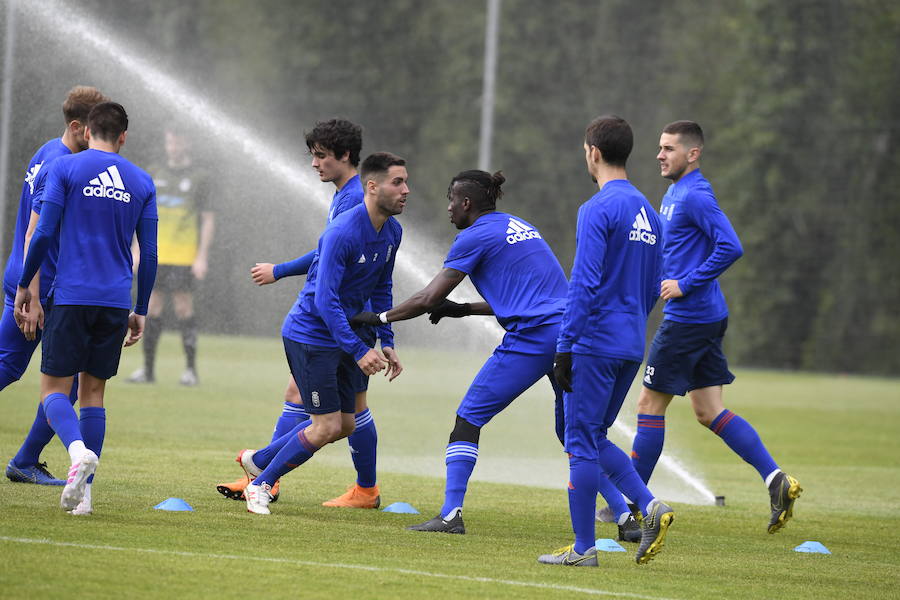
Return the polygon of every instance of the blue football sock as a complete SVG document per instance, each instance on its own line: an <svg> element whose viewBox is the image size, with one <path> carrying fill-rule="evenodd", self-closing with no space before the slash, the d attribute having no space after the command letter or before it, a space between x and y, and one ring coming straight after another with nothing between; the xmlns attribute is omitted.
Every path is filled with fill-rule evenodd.
<svg viewBox="0 0 900 600"><path fill-rule="evenodd" d="M643 481L647 484L662 452L665 434L665 415L658 415L637 414L637 431L633 443L631 456L633 465Z"/></svg>
<svg viewBox="0 0 900 600"><path fill-rule="evenodd" d="M273 442L289 432L299 423L309 418L306 412L303 404L294 403L285 401L283 406L283 410L276 423L271 440Z"/></svg>
<svg viewBox="0 0 900 600"><path fill-rule="evenodd" d="M624 498L618 488L613 484L605 473L601 471L597 484L598 490L617 518L624 513L631 513ZM570 473L571 471L571 459L570 461Z"/></svg>
<svg viewBox="0 0 900 600"><path fill-rule="evenodd" d="M60 393L53 393L44 398L43 404L45 414L49 423L63 444L67 449L73 441L82 440L78 417L67 395Z"/></svg>
<svg viewBox="0 0 900 600"><path fill-rule="evenodd" d="M311 423L311 419L307 419L295 425L289 432L274 440L266 447L256 451L253 456L253 463L259 468L264 469L269 465L281 449L293 438L301 431L305 430Z"/></svg>
<svg viewBox="0 0 900 600"><path fill-rule="evenodd" d="M355 430L348 438L351 455L357 474L357 486L369 488L376 485L377 432L374 421L369 409L365 410L355 415Z"/></svg>
<svg viewBox="0 0 900 600"><path fill-rule="evenodd" d="M456 508L463 506L464 497L467 489L467 484L475 465L478 455L478 445L471 442L458 441L449 443L446 450L446 469L445 500L441 510L441 516L445 518Z"/></svg>
<svg viewBox="0 0 900 600"><path fill-rule="evenodd" d="M604 437L598 444L599 463L616 487L641 509L642 513L646 516L646 507L653 499L653 495L649 490L635 470L628 456L620 449Z"/></svg>
<svg viewBox="0 0 900 600"><path fill-rule="evenodd" d="M772 472L779 468L767 450L754 428L740 416L725 409L712 422L709 427L712 431L721 437L730 448L744 460L755 468L764 480Z"/></svg>
<svg viewBox="0 0 900 600"><path fill-rule="evenodd" d="M277 454L271 462L252 483L259 485L265 483L271 486L284 475L303 464L312 457L315 452L319 449L308 441L303 430L294 435L291 438Z"/></svg>
<svg viewBox="0 0 900 600"><path fill-rule="evenodd" d="M14 465L21 468L33 466L39 463L41 452L52 439L55 433L48 423L43 403L39 402L35 419L21 447L13 459ZM74 404L77 399L77 389L78 379L76 375L73 383L73 387L70 397L70 403Z"/></svg>
<svg viewBox="0 0 900 600"><path fill-rule="evenodd" d="M80 407L80 430L85 446L99 457L101 453L105 437L106 425L106 412L104 407ZM92 484L94 476L92 473L87 482Z"/></svg>
<svg viewBox="0 0 900 600"><path fill-rule="evenodd" d="M570 464L570 471L568 492L570 515L575 536L575 552L582 554L595 545L595 521L596 499L601 479L607 479L598 464L591 460L572 456L569 460Z"/></svg>

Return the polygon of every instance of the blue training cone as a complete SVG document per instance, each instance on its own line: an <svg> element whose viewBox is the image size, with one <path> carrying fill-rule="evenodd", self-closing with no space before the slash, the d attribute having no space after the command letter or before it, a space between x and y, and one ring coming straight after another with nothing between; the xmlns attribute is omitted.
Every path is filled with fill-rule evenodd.
<svg viewBox="0 0 900 600"><path fill-rule="evenodd" d="M794 551L799 552L807 553L811 553L832 554L824 545L819 542L815 541L807 541L802 544L794 548Z"/></svg>
<svg viewBox="0 0 900 600"><path fill-rule="evenodd" d="M407 514L420 514L418 510L410 504L405 502L395 502L382 509L383 513L384 512Z"/></svg>
<svg viewBox="0 0 900 600"><path fill-rule="evenodd" d="M170 511L193 511L193 508L183 499L171 497L153 507L156 509Z"/></svg>
<svg viewBox="0 0 900 600"><path fill-rule="evenodd" d="M615 540L607 538L603 538L595 540L595 546L597 551L608 552L626 552L625 548L618 544Z"/></svg>

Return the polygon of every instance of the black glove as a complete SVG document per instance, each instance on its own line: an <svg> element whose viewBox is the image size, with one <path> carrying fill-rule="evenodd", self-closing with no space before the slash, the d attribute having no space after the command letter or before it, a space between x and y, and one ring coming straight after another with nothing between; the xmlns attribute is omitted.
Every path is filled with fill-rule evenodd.
<svg viewBox="0 0 900 600"><path fill-rule="evenodd" d="M566 392L572 393L571 381L572 371L572 356L571 352L557 352L554 358L553 373L557 383Z"/></svg>
<svg viewBox="0 0 900 600"><path fill-rule="evenodd" d="M349 323L352 328L357 328L365 325L378 326L383 324L376 313L368 311L363 311L350 318Z"/></svg>
<svg viewBox="0 0 900 600"><path fill-rule="evenodd" d="M469 303L458 303L445 299L442 303L429 312L429 319L432 324L436 324L444 317L458 318L471 315L471 307Z"/></svg>

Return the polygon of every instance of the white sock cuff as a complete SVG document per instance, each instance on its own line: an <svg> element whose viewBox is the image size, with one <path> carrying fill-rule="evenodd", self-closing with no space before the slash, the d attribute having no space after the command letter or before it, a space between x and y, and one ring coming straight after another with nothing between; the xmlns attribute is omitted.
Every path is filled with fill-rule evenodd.
<svg viewBox="0 0 900 600"><path fill-rule="evenodd" d="M68 446L67 450L70 456L71 464L75 464L81 460L84 454L87 449L83 441L84 440L75 440Z"/></svg>
<svg viewBox="0 0 900 600"><path fill-rule="evenodd" d="M778 474L782 472L779 468L777 468L769 474L765 479L765 484L767 488L770 487L771 484L774 479L777 475Z"/></svg>

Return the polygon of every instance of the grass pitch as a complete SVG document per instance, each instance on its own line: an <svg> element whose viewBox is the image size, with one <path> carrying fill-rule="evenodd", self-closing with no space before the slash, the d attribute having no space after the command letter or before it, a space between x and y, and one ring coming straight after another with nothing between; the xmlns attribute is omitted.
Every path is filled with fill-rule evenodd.
<svg viewBox="0 0 900 600"><path fill-rule="evenodd" d="M327 449L286 479L270 518L247 514L242 503L224 500L213 487L240 474L233 458L238 449L267 444L288 375L278 339L201 337L200 387L188 390L177 385L181 359L176 337L164 336L156 386L129 386L123 378L140 363L140 349L126 349L119 376L108 385L108 434L94 488L94 516L71 517L58 509L59 489L0 482L0 596L12 598L226 597L252 594L272 598L573 598L593 596L648 599L739 598L897 598L900 560L900 386L896 380L738 370L738 381L727 389L727 406L753 423L782 468L799 478L805 490L785 531L769 536L767 492L753 469L733 456L717 437L697 426L685 401L676 400L668 415L667 447L727 500L725 508L674 503L676 518L662 553L647 566L636 566L632 552L601 554L600 569L576 569L538 565L535 556L572 542L564 486L568 466L552 432L552 404L542 383L484 429L479 462L466 499L467 536L407 532L403 526L433 517L443 500L443 452L457 402L486 353L454 353L398 348L408 371L391 384L375 379L368 394L379 429L380 484L384 502L409 501L422 515L324 508L319 503L342 492L355 476L343 441ZM5 462L14 454L35 413L38 371L37 358L25 378L3 392L0 455ZM56 440L43 453L53 473L64 476L68 458ZM153 510L153 506L171 496L188 500L195 512L176 513ZM801 554L791 550L808 539L823 542L833 555ZM483 480L549 482L550 488L494 483ZM597 537L616 537L612 525L597 523ZM634 425L633 403L622 409L625 422Z"/></svg>

